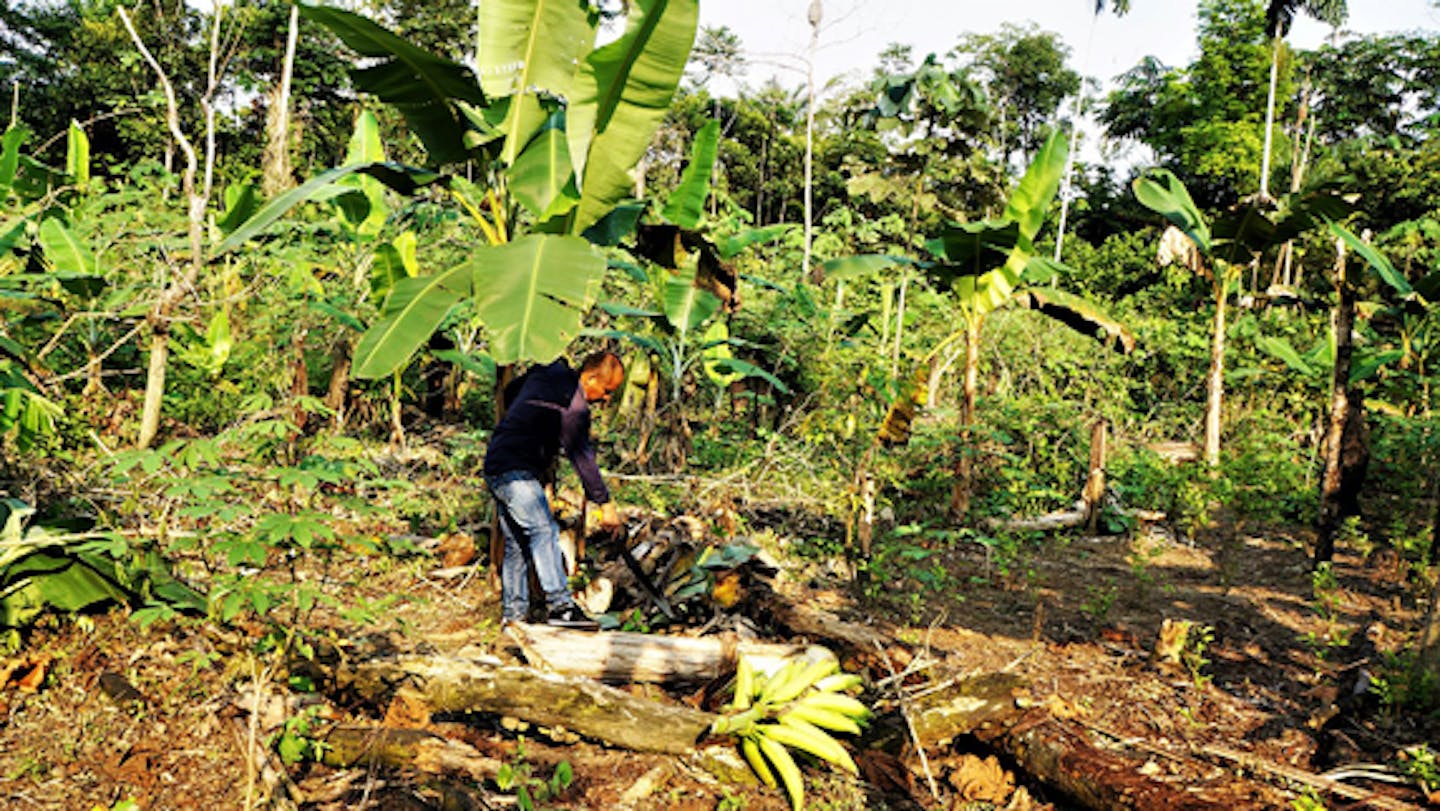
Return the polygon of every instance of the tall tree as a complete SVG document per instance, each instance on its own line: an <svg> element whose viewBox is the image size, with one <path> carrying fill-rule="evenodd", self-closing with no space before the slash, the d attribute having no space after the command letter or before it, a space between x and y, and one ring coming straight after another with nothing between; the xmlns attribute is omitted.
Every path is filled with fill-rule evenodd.
<svg viewBox="0 0 1440 811"><path fill-rule="evenodd" d="M1283 41L1296 14L1303 12L1336 28L1343 23L1348 13L1346 0L1270 0L1266 12L1266 32L1273 40L1265 120L1263 134L1264 140L1259 189L1260 196L1269 198L1268 186L1273 138L1273 127L1280 58Z"/></svg>
<svg viewBox="0 0 1440 811"><path fill-rule="evenodd" d="M985 88L998 129L997 138L1000 160L1008 165L1013 154L1019 152L1021 165L1044 143L1062 101L1080 90L1080 74L1067 66L1069 50L1055 33L1043 31L1033 24L1021 26L1005 23L997 34L965 34L952 52L964 70Z"/></svg>

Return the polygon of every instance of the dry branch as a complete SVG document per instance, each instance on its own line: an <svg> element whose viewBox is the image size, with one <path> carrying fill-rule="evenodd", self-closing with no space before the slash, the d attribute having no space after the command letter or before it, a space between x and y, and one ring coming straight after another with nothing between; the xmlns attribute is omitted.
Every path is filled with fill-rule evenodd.
<svg viewBox="0 0 1440 811"><path fill-rule="evenodd" d="M335 726L324 735L322 762L329 766L342 768L378 766L397 768L412 768L428 774L462 774L476 780L491 779L503 764L499 761L485 756L468 744L418 729L397 729L377 727Z"/></svg>

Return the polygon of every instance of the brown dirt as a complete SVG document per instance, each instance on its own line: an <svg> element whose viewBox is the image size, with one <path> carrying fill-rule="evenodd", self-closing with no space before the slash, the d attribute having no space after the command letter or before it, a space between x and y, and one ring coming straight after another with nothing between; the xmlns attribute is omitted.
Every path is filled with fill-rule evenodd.
<svg viewBox="0 0 1440 811"><path fill-rule="evenodd" d="M1302 788L1282 775L1286 768L1314 774L1339 764L1391 762L1403 746L1440 740L1437 719L1390 713L1369 695L1350 695L1360 673L1382 674L1384 652L1405 648L1418 624L1416 607L1424 586L1402 567L1374 564L1345 548L1333 566L1338 587L1325 611L1313 592L1304 535L1227 529L1202 536L1193 547L1152 526L1125 537L1052 539L1024 546L1003 561L975 542L921 551L916 561L858 588L832 576L836 567L798 562L786 572L813 601L835 606L853 621L875 621L913 652L911 685L941 673L979 673L1008 668L1029 680L1034 700L1087 731L1093 744L1131 759L1137 772L1240 808L1289 808ZM142 809L243 808L265 787L245 756L250 716L246 690L275 658L251 652L259 628L221 632L194 620L140 629L118 608L106 614L42 621L6 665L44 664L44 679L33 693L21 689L14 674L0 698L0 806L19 809L107 809L130 798ZM720 782L683 759L613 750L490 717L436 718L431 728L544 779L564 760L575 772L575 784L542 808L785 809L778 791ZM439 560L425 555L407 560L356 553L322 585L345 605L400 594L400 601L365 626L322 608L306 624L334 642L383 637L400 649L454 650L469 646L501 652L495 591L484 577L433 577ZM1029 793L966 803L963 793L983 775L1008 771L975 741L963 740L928 759L940 797L932 797L921 762L909 751L863 754L868 782L858 783L811 768L810 795L829 808L1067 807L1063 796L1009 773ZM439 808L443 796L463 807L501 807L514 800L491 783L299 764L286 769L310 808ZM1193 667L1159 661L1153 652L1165 619L1212 629ZM323 702L318 719L379 723L385 709ZM1411 788L1361 781L1350 782L1422 806L1425 797ZM786 527L772 526L782 559L787 551ZM139 692L139 701L117 689L117 675ZM1360 807L1330 796L1329 807ZM890 697L871 694L882 709Z"/></svg>

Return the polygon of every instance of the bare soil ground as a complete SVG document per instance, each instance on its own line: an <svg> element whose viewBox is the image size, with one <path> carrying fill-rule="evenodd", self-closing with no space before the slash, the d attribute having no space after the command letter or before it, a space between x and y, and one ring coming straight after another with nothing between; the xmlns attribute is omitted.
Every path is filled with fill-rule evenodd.
<svg viewBox="0 0 1440 811"><path fill-rule="evenodd" d="M1218 528L1187 544L1157 525L1123 536L1037 540L1001 563L979 544L918 550L913 567L891 567L891 578L856 586L827 566L788 556L796 537L772 514L752 516L742 532L774 538L772 553L786 564L787 591L881 630L911 650L909 686L945 675L1011 670L1028 680L1033 698L1083 728L1096 746L1121 754L1139 775L1185 788L1209 807L1290 808L1307 788L1300 778L1339 766L1391 762L1405 746L1440 741L1438 719L1392 712L1356 684L1385 674L1385 655L1410 643L1425 585L1383 553L1366 559L1342 547L1331 588L1314 589L1304 532ZM0 807L20 809L111 809L130 799L141 809L251 808L272 784L248 753L277 733L252 713L254 686L283 679L270 658L250 651L259 626L216 632L210 624L187 620L140 629L119 609L89 617L45 619L6 662L0 713ZM568 762L574 783L538 806L583 809L780 809L788 806L777 790L719 781L686 759L621 751L497 717L434 718L431 727L542 781ZM513 657L497 627L498 594L484 575L436 577L441 561L427 553L405 559L357 552L321 583L344 606L397 594L401 598L364 624L325 608L307 620L318 636L339 643L382 637L401 650L482 650ZM1064 795L1009 770L1004 759L990 780L971 779L990 753L966 738L922 760L910 749L860 753L864 782L808 768L813 808L1071 808ZM514 789L413 773L299 763L284 767L302 809L515 807ZM316 721L382 722L385 710L320 695ZM1422 808L1428 800L1414 785L1356 777L1353 769L1345 784ZM1165 621L1194 623L1179 664L1156 654ZM1328 808L1369 807L1364 802L1316 790ZM894 691L866 694L882 709L893 705ZM985 786L1009 780L1025 790L998 794ZM674 698L698 703L699 692Z"/></svg>

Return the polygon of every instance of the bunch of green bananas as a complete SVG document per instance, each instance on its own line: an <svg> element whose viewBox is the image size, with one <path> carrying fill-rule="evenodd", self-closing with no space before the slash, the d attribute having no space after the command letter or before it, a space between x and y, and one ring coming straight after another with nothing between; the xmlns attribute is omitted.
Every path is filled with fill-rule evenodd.
<svg viewBox="0 0 1440 811"><path fill-rule="evenodd" d="M841 673L837 662L830 658L812 662L801 659L791 660L770 676L756 672L750 661L742 655L737 664L734 698L729 708L734 712L720 717L712 727L712 733L738 736L740 750L762 781L769 786L783 785L795 810L803 807L804 795L802 776L789 748L802 750L855 774L859 772L855 763L843 746L828 731L859 734L860 724L871 716L866 705L845 692L863 686L859 675Z"/></svg>

